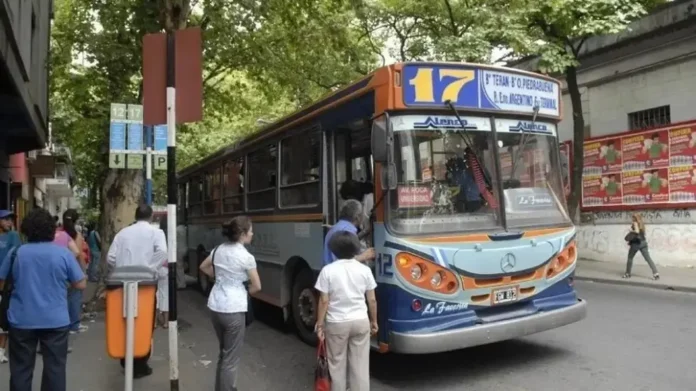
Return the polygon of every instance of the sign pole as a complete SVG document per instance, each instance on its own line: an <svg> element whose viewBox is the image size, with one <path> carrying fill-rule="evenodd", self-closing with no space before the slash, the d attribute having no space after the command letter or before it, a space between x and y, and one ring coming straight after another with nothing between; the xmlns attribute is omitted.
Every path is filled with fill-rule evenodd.
<svg viewBox="0 0 696 391"><path fill-rule="evenodd" d="M169 339L170 385L170 391L179 391L178 341L177 284L176 241L177 237L176 233L177 223L176 215L177 207L176 161L176 106L175 73L175 36L174 32L168 32L166 47L166 92L167 118L167 196L168 200L167 209L168 253L169 323L168 333Z"/></svg>
<svg viewBox="0 0 696 391"><path fill-rule="evenodd" d="M146 148L146 188L145 200L147 205L152 205L152 194L153 190L152 177L152 154L153 132L152 126L145 126Z"/></svg>

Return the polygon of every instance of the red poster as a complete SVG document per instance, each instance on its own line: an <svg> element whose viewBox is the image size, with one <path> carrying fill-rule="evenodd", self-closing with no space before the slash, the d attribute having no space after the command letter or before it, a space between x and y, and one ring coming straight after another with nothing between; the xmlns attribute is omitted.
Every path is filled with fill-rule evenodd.
<svg viewBox="0 0 696 391"><path fill-rule="evenodd" d="M678 167L669 167L669 174L670 202L676 203L691 202L696 202L696 168L692 166L680 166Z"/></svg>
<svg viewBox="0 0 696 391"><path fill-rule="evenodd" d="M641 134L627 136L622 138L622 150L623 170L628 171L634 171L666 167L669 167L669 135L667 130L658 130L653 132L645 132Z"/></svg>
<svg viewBox="0 0 696 391"><path fill-rule="evenodd" d="M560 144L560 150L561 160L560 164L562 171L562 178L565 196L568 197L570 193L570 187L572 171L571 170L571 142L567 141Z"/></svg>
<svg viewBox="0 0 696 391"><path fill-rule="evenodd" d="M582 205L586 207L609 205L617 205L622 203L621 173L611 173L610 174L590 176L583 176L583 182Z"/></svg>
<svg viewBox="0 0 696 391"><path fill-rule="evenodd" d="M398 204L399 208L428 207L432 206L432 199L431 188L428 186L398 186Z"/></svg>
<svg viewBox="0 0 696 391"><path fill-rule="evenodd" d="M688 126L686 127L676 128L669 131L670 162L670 166L680 166L685 165L690 166L696 163L696 126Z"/></svg>
<svg viewBox="0 0 696 391"><path fill-rule="evenodd" d="M669 191L668 168L659 169L642 171L627 171L623 173L623 182L624 204L630 205L643 204L665 203L669 201Z"/></svg>
<svg viewBox="0 0 696 391"><path fill-rule="evenodd" d="M584 164L583 175L600 175L605 173L622 171L621 138L610 138L597 141L591 141L584 143Z"/></svg>

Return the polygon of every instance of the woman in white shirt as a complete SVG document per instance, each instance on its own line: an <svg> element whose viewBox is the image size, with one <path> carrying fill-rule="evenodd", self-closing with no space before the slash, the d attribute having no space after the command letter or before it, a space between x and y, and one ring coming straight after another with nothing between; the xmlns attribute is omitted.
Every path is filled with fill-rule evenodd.
<svg viewBox="0 0 696 391"><path fill-rule="evenodd" d="M345 391L348 382L352 391L369 391L369 366L370 335L376 335L378 330L375 292L376 284L370 268L355 259L361 250L357 235L346 231L339 231L332 236L328 245L331 251L338 259L322 268L315 287L321 293L319 302L316 329L319 339L326 339L327 356L333 391Z"/></svg>
<svg viewBox="0 0 696 391"><path fill-rule="evenodd" d="M236 390L237 371L241 355L245 329L245 322L248 302L247 290L244 285L245 281L250 281L248 292L252 294L261 290L261 283L257 272L255 259L243 246L251 242L253 235L251 220L246 216L239 216L223 225L223 235L229 240L215 248L212 253L200 266L200 270L207 275L216 279L210 294L207 307L211 310L213 324L220 346L215 385L215 391L232 391Z"/></svg>

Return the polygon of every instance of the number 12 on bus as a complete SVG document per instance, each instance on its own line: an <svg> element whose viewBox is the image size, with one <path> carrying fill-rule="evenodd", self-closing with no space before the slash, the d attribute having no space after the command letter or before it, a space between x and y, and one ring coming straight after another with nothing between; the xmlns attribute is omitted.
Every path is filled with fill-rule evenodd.
<svg viewBox="0 0 696 391"><path fill-rule="evenodd" d="M560 83L542 76L506 68L440 63L392 64L270 125L237 144L223 148L178 174L182 254L189 274L197 278L202 291L207 294L213 282L197 271L200 263L223 240L220 224L241 213L252 217L255 237L248 249L255 257L264 290L254 297L279 308L304 342L316 343L317 294L313 288L322 264L324 233L341 219L342 187L360 188L366 205L374 205L361 227L368 230L367 247L375 247L376 260L369 262L378 283L377 293L379 333L371 342L378 351L419 354L459 349L523 336L580 321L586 314L586 302L577 296L573 282L577 258L576 231L568 215L562 182L557 126L560 119Z"/></svg>

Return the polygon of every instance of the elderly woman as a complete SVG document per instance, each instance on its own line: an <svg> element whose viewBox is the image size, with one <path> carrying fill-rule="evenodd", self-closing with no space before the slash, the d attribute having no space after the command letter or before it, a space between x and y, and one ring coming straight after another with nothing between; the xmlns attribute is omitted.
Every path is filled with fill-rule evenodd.
<svg viewBox="0 0 696 391"><path fill-rule="evenodd" d="M377 309L375 294L376 283L370 268L356 259L360 249L358 237L353 233L342 231L334 234L329 243L329 248L338 259L322 269L315 286L320 293L316 330L318 337L326 342L327 355L333 391L345 391L348 382L352 391L369 391L369 371L370 334L374 335L378 332Z"/></svg>
<svg viewBox="0 0 696 391"><path fill-rule="evenodd" d="M328 232L325 237L323 262L324 266L329 264L336 260L337 256L329 250L329 242L334 235L339 232L348 232L357 235L358 229L364 220L364 216L362 204L358 200L350 199L345 202L342 207L339 214L339 220ZM356 259L361 262L365 262L374 259L375 255L373 248L369 248L357 255Z"/></svg>

